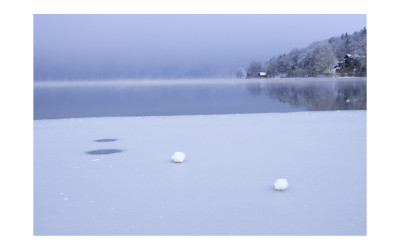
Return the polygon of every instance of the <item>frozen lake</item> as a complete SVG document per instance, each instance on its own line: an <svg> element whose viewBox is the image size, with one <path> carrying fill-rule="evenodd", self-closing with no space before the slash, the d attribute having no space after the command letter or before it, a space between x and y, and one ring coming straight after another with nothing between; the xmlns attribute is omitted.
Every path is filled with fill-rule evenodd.
<svg viewBox="0 0 400 250"><path fill-rule="evenodd" d="M303 112L259 114L129 117L85 118L40 120L34 121L34 235L366 235L366 111L326 111L321 112ZM289 188L284 191L275 191L272 186L277 178L288 178ZM179 150L186 154L185 162L177 164L171 161L171 154Z"/></svg>
<svg viewBox="0 0 400 250"><path fill-rule="evenodd" d="M46 119L90 117L143 116L186 115L211 114L264 113L279 112L334 110L366 110L366 78L342 78L314 79L269 79L207 80L133 81L85 82L81 83L67 82L49 82L35 83L34 94L34 119Z"/></svg>
<svg viewBox="0 0 400 250"><path fill-rule="evenodd" d="M343 79L314 79L228 80L78 82L34 83L34 235L366 235L366 78L348 78ZM273 184L279 178L288 178L289 188L284 191L274 191ZM171 155L178 150L187 155L184 163L176 164L171 161Z"/></svg>

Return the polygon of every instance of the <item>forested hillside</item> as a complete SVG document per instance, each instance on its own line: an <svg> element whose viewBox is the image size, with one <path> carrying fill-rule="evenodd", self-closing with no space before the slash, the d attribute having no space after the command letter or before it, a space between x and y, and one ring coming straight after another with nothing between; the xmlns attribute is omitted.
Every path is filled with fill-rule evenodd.
<svg viewBox="0 0 400 250"><path fill-rule="evenodd" d="M263 64L261 62L253 61L248 68L247 73L247 77L256 77L259 72L266 72L266 77L301 77L340 76L351 76L362 77L366 76L366 62L367 58L366 51L366 40L367 32L365 27L363 29L350 35L346 33L338 37L333 37L329 39L312 43L308 47L301 49L294 49L288 53L271 58Z"/></svg>

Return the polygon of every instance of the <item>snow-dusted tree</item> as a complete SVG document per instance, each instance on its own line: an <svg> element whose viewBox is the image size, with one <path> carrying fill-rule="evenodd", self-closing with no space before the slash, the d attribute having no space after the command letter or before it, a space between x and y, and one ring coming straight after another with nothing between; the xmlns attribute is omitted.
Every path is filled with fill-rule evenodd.
<svg viewBox="0 0 400 250"><path fill-rule="evenodd" d="M256 61L253 61L249 66L248 70L247 71L247 75L250 77L254 77L258 75L258 72L264 71L263 70L261 63Z"/></svg>
<svg viewBox="0 0 400 250"><path fill-rule="evenodd" d="M312 54L312 45L307 48L303 50L303 52L299 55L298 62L298 70L296 71L297 75L297 77L311 77L313 73L312 72L312 66L314 62L314 58Z"/></svg>
<svg viewBox="0 0 400 250"><path fill-rule="evenodd" d="M336 58L329 43L325 42L321 42L321 43L316 44L316 46L314 47L312 52L314 60L313 61L312 70L313 76L324 75L328 75L332 73L333 69L334 66L336 62Z"/></svg>
<svg viewBox="0 0 400 250"><path fill-rule="evenodd" d="M237 69L236 73L236 77L240 79L241 78L247 77L246 76L246 72L244 68L242 67L241 67Z"/></svg>
<svg viewBox="0 0 400 250"><path fill-rule="evenodd" d="M276 57L273 57L265 63L265 68L267 76L268 77L274 77L278 75L278 61Z"/></svg>
<svg viewBox="0 0 400 250"><path fill-rule="evenodd" d="M278 61L278 71L281 76L285 76L287 75L290 68L289 64L289 60L288 56L285 55L287 54L282 54L284 55L279 56Z"/></svg>
<svg viewBox="0 0 400 250"><path fill-rule="evenodd" d="M350 35L346 33L339 37L333 37L323 41L311 43L307 48L301 49L295 49L286 54L281 55L271 58L265 62L265 70L268 77L284 76L287 77L314 77L320 75L330 75L334 72L334 67L338 62L342 63L346 56L350 54L352 63L348 63L345 68L340 68L338 73L357 76L366 76L366 62L367 58L366 51L366 30L365 28ZM249 74L253 72L261 71L259 62L252 62L247 73Z"/></svg>
<svg viewBox="0 0 400 250"><path fill-rule="evenodd" d="M287 74L288 77L297 77L297 75L299 68L298 64L299 56L301 55L302 51L303 50L295 49L291 51L290 51L288 55L288 64L289 68Z"/></svg>

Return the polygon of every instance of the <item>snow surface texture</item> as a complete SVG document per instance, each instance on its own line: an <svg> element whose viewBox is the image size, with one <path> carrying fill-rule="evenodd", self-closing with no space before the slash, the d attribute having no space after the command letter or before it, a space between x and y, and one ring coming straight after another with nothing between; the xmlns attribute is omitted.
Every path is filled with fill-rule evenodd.
<svg viewBox="0 0 400 250"><path fill-rule="evenodd" d="M177 163L181 163L185 160L185 156L186 157L184 153L180 152L175 152L172 156L172 158L171 156L173 162Z"/></svg>
<svg viewBox="0 0 400 250"><path fill-rule="evenodd" d="M89 118L80 119L34 120L34 235L366 235L366 111L331 111L325 112L309 112L200 116ZM184 148L185 154L190 155L190 161L185 161L185 168L180 164L171 164L170 152L175 152L177 148ZM283 192L277 192L271 184L280 177L288 178L291 186ZM91 155L85 152L105 149L122 150L116 153ZM93 140L118 137L117 141L100 143Z"/></svg>
<svg viewBox="0 0 400 250"><path fill-rule="evenodd" d="M282 191L287 189L288 187L288 181L285 179L280 179L276 180L274 184L274 188L279 191Z"/></svg>

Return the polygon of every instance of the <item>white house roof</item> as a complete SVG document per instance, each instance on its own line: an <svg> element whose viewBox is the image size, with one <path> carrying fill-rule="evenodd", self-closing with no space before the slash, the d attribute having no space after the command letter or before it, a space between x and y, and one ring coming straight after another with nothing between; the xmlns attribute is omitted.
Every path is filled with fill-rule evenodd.
<svg viewBox="0 0 400 250"><path fill-rule="evenodd" d="M259 72L260 77L261 76L265 76L266 74L266 72Z"/></svg>

